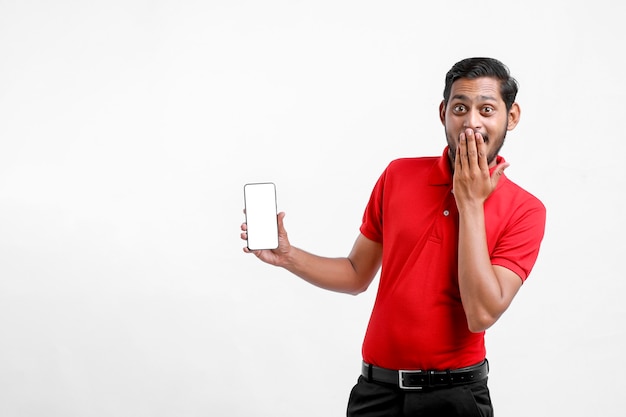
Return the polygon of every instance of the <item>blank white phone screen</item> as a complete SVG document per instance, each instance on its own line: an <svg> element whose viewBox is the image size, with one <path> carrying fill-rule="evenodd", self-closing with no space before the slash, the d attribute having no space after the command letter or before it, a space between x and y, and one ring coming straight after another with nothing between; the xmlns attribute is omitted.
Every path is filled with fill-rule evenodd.
<svg viewBox="0 0 626 417"><path fill-rule="evenodd" d="M274 249L278 247L278 234L277 215L276 192L275 184L271 183L250 183L244 185L245 214L247 226L247 247L251 250L270 249Z"/></svg>

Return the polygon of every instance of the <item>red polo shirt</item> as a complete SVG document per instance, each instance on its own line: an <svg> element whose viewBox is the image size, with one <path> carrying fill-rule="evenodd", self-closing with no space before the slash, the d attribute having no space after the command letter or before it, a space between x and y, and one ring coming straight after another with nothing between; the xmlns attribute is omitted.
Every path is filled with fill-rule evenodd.
<svg viewBox="0 0 626 417"><path fill-rule="evenodd" d="M441 157L408 158L392 161L376 183L365 211L360 231L367 238L383 244L383 258L378 292L363 345L363 359L370 364L391 369L455 369L478 363L485 358L484 332L474 333L469 331L460 296L457 273L458 243L458 212L452 191L452 174L446 149ZM503 175L494 191L484 204L487 242L492 264L508 268L525 280L530 272L537 257L545 226L545 207L538 199L515 184Z"/></svg>

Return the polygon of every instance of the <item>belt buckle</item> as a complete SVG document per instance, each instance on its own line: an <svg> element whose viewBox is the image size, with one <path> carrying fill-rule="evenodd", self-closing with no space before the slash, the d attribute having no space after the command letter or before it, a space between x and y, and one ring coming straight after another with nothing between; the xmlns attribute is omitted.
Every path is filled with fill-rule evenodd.
<svg viewBox="0 0 626 417"><path fill-rule="evenodd" d="M423 372L420 370L399 370L398 373L399 379L398 383L400 388L402 389L409 390L421 390L425 387L421 386L416 386L406 385L404 379L406 374L407 375L416 374L420 374Z"/></svg>

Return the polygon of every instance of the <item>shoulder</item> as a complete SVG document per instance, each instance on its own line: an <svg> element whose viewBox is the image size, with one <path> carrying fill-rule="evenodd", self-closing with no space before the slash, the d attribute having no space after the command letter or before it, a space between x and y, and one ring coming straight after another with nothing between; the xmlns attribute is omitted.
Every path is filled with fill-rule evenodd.
<svg viewBox="0 0 626 417"><path fill-rule="evenodd" d="M526 201L531 204L545 208L543 204L540 199L530 192L513 181L509 178L505 176L504 178L505 180L502 185L503 192L510 196L520 200Z"/></svg>
<svg viewBox="0 0 626 417"><path fill-rule="evenodd" d="M436 164L440 157L428 156L423 157L408 157L395 159L391 161L388 165L386 169L387 172L412 172L417 170L428 169L432 168L433 165Z"/></svg>
<svg viewBox="0 0 626 417"><path fill-rule="evenodd" d="M513 216L526 216L532 214L533 217L541 217L545 223L546 212L546 208L542 201L533 194L504 175L504 181L500 181L497 192L499 204L502 208L506 207L506 211Z"/></svg>
<svg viewBox="0 0 626 417"><path fill-rule="evenodd" d="M392 161L388 166L384 175L385 179L396 178L400 179L404 183L410 182L414 184L435 185L450 185L452 182L452 172L448 160L445 156L426 156L424 157L400 158Z"/></svg>

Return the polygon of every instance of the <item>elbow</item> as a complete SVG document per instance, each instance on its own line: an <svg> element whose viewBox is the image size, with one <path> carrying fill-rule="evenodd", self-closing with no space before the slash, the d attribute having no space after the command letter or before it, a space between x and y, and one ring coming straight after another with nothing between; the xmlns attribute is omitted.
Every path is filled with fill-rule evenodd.
<svg viewBox="0 0 626 417"><path fill-rule="evenodd" d="M498 317L494 317L493 315L486 313L479 314L467 315L467 321L468 329L473 333L479 333L483 332L489 328L497 321Z"/></svg>
<svg viewBox="0 0 626 417"><path fill-rule="evenodd" d="M348 287L345 292L351 295L355 296L360 294L364 292L368 289L374 278L374 274L369 275L357 274L349 282Z"/></svg>
<svg viewBox="0 0 626 417"><path fill-rule="evenodd" d="M468 327L471 333L481 333L488 329L490 326L491 325L487 325L479 324L475 323L471 324L468 321Z"/></svg>
<svg viewBox="0 0 626 417"><path fill-rule="evenodd" d="M495 324L506 310L508 306L508 303L503 303L487 305L483 304L471 306L465 309L468 328L472 333L479 333L483 332Z"/></svg>
<svg viewBox="0 0 626 417"><path fill-rule="evenodd" d="M366 291L369 287L374 277L357 277L357 279L353 280L349 288L346 292L350 294L355 296L360 294Z"/></svg>
<svg viewBox="0 0 626 417"><path fill-rule="evenodd" d="M363 285L356 286L350 289L350 290L346 292L351 295L356 296L364 292L368 289L369 285L370 284L365 284Z"/></svg>

